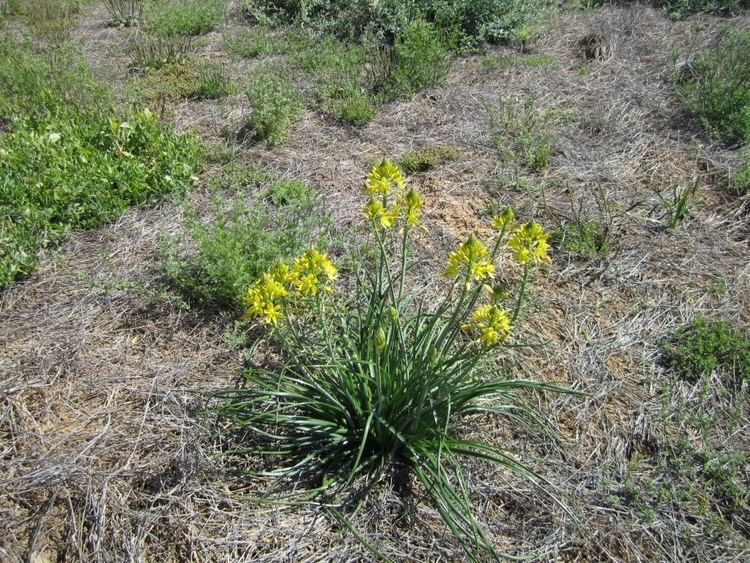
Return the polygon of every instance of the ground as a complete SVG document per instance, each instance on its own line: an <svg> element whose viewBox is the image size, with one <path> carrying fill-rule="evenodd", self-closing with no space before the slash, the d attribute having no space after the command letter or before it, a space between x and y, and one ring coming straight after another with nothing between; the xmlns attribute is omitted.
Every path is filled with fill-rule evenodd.
<svg viewBox="0 0 750 563"><path fill-rule="evenodd" d="M506 46L457 59L444 85L386 104L367 126L340 125L308 106L286 142L274 149L247 142L239 145L236 160L265 166L281 177L300 178L321 191L341 237L361 225L362 185L370 161L433 145L452 145L462 152L458 159L407 178L425 196L428 229L422 244L436 261L470 232L486 233L490 204L514 206L521 217L537 219L551 231L591 218L605 227L608 250L592 257L556 245L551 266L535 280L534 312L523 327L534 346L509 352L507 362L517 373L577 389L586 394L530 396L563 439L557 446L487 420L470 419L461 431L509 447L557 487L568 511L526 482L493 466L472 462L464 468L478 517L501 552L543 560L624 561L742 560L750 556L750 515L747 496L727 509L717 480L706 477L710 460L730 468L729 457L750 449L746 406L733 432L703 428L690 417L705 408L701 388L675 378L660 361L660 341L700 315L727 319L742 329L750 324L750 200L726 186L734 152L707 137L697 121L686 114L669 79L678 63L671 56L709 43L725 20L702 14L677 22L646 6L626 4L557 14L527 54ZM0 293L0 538L0 559L36 561L71 560L151 560L356 561L372 558L353 535L319 507L282 508L253 501L258 484L236 479L233 467L219 455L215 422L204 410L210 391L234 385L242 366L242 352L227 338L234 319L182 307L166 290L158 251L164 234L181 231L179 202L167 200L152 208L132 210L102 229L74 233L61 247L45 251L37 272ZM396 561L456 561L467 557L418 490L408 504L385 485L353 519L357 532ZM553 149L548 170L522 172L522 184L492 134L490 109L519 103L529 97L548 116ZM122 53L131 29L109 26L103 6L87 6L74 32L95 72L119 85L130 79ZM212 101L179 101L172 115L179 130L195 129L209 144L230 137L248 110L243 94ZM244 25L237 10L230 10L224 29L207 34L198 48L200 55L225 62L233 79L247 80L258 62L232 58L222 51L222 32ZM667 229L664 207L657 195L697 180L690 216ZM750 463L746 454L725 481L747 487ZM215 164L203 172L192 199L204 206ZM490 64L548 54L548 65ZM586 48L585 37L597 37L603 46L594 53Z"/></svg>

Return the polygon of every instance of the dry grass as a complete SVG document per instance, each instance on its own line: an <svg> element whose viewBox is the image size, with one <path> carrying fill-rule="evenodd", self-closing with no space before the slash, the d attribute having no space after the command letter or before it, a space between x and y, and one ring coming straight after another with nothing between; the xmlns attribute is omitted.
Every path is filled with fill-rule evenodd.
<svg viewBox="0 0 750 563"><path fill-rule="evenodd" d="M729 154L709 142L682 112L668 80L672 67L670 49L709 40L722 21L702 16L676 23L647 8L632 6L561 15L548 35L533 48L562 62L552 69L522 66L482 71L474 58L458 61L445 87L386 105L371 123L359 129L334 125L308 109L287 143L273 150L243 145L239 157L319 187L327 196L339 232L348 235L359 223L360 187L368 160L441 143L459 147L462 158L410 179L425 195L431 221L424 252L437 260L460 237L483 227L485 207L493 198L549 225L579 212L611 223L612 250L601 259L586 259L558 250L550 272L538 280L537 311L522 326L538 346L513 351L508 362L523 374L576 387L588 396L530 397L565 439L559 447L486 420L473 420L461 431L508 445L558 485L580 520L578 524L530 486L490 465L469 464L465 469L479 517L501 550L551 561L738 560L748 557L748 528L739 523L717 535L707 519L662 502L647 512L624 493L628 483L660 479L657 457L673 430L662 422L681 397L665 397L664 384L670 377L659 365L658 340L701 313L728 318L741 328L750 325L749 198L739 199L724 188ZM59 252L47 254L40 271L0 296L0 560L361 561L370 557L347 530L316 507L281 509L252 502L263 483L239 480L231 463L220 455L221 444L215 421L202 414L209 390L233 385L242 365L241 353L225 341L232 321L182 309L164 293L156 252L160 231L176 232L179 210L169 202L153 210L135 210L104 230L76 235ZM456 561L464 558L418 490L408 503L385 485L354 519L357 531L396 561ZM533 95L539 107L564 115L553 126L556 148L547 174L529 174L529 188L491 189L512 163L503 162L490 137L486 105ZM214 102L181 102L174 110L179 127L196 126L209 141L227 136L246 110L240 96ZM127 30L104 27L105 13L98 9L77 31L99 71L127 78L114 46L125 45ZM699 199L692 216L672 231L665 229L655 192L697 176ZM740 451L749 449L747 410L739 433L721 435L721 446ZM580 39L598 33L608 47L591 60L581 54ZM220 33L210 34L201 54L220 57ZM240 79L252 70L246 61L234 61L231 74ZM688 398L696 390L683 386L674 392Z"/></svg>

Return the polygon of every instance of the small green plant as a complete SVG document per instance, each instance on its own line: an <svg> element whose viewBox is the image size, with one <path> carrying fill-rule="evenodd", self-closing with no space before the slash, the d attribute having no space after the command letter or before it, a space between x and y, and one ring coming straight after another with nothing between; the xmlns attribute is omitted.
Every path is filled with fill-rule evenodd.
<svg viewBox="0 0 750 563"><path fill-rule="evenodd" d="M269 146L277 145L287 138L291 126L302 116L302 99L286 77L276 71L264 71L256 75L246 90L246 94L251 106L251 112L246 123L246 130L254 140L266 142Z"/></svg>
<svg viewBox="0 0 750 563"><path fill-rule="evenodd" d="M660 202L666 213L666 221L668 228L675 229L678 224L690 216L690 209L695 200L695 196L699 179L696 175L687 185L674 184L669 195L665 195L662 191L657 191L656 194Z"/></svg>
<svg viewBox="0 0 750 563"><path fill-rule="evenodd" d="M549 168L553 151L553 140L549 131L553 115L549 112L542 112L535 108L534 98L527 98L521 101L509 99L504 101L497 107L485 105L490 117L490 124L491 132L498 150L507 158L534 172L543 172Z"/></svg>
<svg viewBox="0 0 750 563"><path fill-rule="evenodd" d="M434 145L415 150L402 155L396 162L401 169L408 173L421 172L430 170L449 162L456 160L462 155L461 151L456 147L448 145Z"/></svg>
<svg viewBox="0 0 750 563"><path fill-rule="evenodd" d="M320 241L320 225L325 224L325 218L319 208L319 199L310 192L307 197L290 198L272 207L260 202L248 204L238 195L230 202L221 197L215 198L213 212L207 220L200 220L192 209L188 212L186 241L169 240L165 243L163 264L169 280L190 302L210 310L228 310L241 315L246 290L258 277L275 263L296 255L310 245Z"/></svg>
<svg viewBox="0 0 750 563"><path fill-rule="evenodd" d="M122 25L128 27L135 25L141 20L142 14L143 0L105 0L104 5L109 14L113 25Z"/></svg>
<svg viewBox="0 0 750 563"><path fill-rule="evenodd" d="M166 66L179 64L185 61L192 48L192 38L179 36L158 37L137 33L131 41L128 49L130 60L129 66L132 70L141 72L147 69L159 69Z"/></svg>
<svg viewBox="0 0 750 563"><path fill-rule="evenodd" d="M228 74L226 65L218 62L206 61L198 65L197 72L197 88L193 96L199 98L215 99L224 97L232 94L236 92L236 87Z"/></svg>
<svg viewBox="0 0 750 563"><path fill-rule="evenodd" d="M369 198L363 211L370 224L375 263L357 270L355 296L338 300L332 286L338 272L328 256L313 249L293 261L277 263L246 291L247 319L257 321L270 330L269 341L277 352L277 368L250 367L245 373L248 385L220 393L219 413L234 431L252 438L254 446L239 442L235 455L245 452L271 458L278 463L259 473L275 480L267 494L277 493L293 501L322 500L340 520L346 521L344 508L361 500L381 479L400 475L402 486L410 473L416 477L451 531L460 539L472 558L497 553L473 515L458 457L469 456L500 464L542 486L547 482L499 446L454 435L456 422L481 413L536 422L540 420L515 396L520 389L560 390L547 384L499 376L494 353L508 342L526 300L533 267L548 260L547 235L536 222L514 227L512 210L508 209L493 220L498 233L490 250L473 234L450 255L444 276L448 284L444 296L434 308L409 291L407 278L410 243L419 230L424 206L418 192L407 187L398 168L386 160L372 169L366 185ZM509 234L507 246L521 266L521 280L513 291L500 287L487 298L484 286L490 283ZM289 483L297 493L282 489ZM301 483L313 489L300 492Z"/></svg>
<svg viewBox="0 0 750 563"><path fill-rule="evenodd" d="M690 381L695 381L702 376L720 369L730 380L739 383L750 380L750 337L735 329L725 320L712 321L700 316L689 325L678 331L671 337L662 341L661 346L666 366L680 376Z"/></svg>
<svg viewBox="0 0 750 563"><path fill-rule="evenodd" d="M725 29L716 47L703 51L681 75L678 87L687 106L701 121L708 132L730 144L735 144L750 140L750 32L730 29Z"/></svg>
<svg viewBox="0 0 750 563"><path fill-rule="evenodd" d="M560 226L559 230L555 232L555 237L559 242L560 246L572 252L593 258L606 255L610 250L610 246L607 241L608 229L595 219L590 218L577 221L565 222Z"/></svg>
<svg viewBox="0 0 750 563"><path fill-rule="evenodd" d="M224 17L227 0L151 0L145 4L144 18L148 31L152 34L160 37L189 36L202 35L216 28Z"/></svg>
<svg viewBox="0 0 750 563"><path fill-rule="evenodd" d="M80 11L81 0L34 0L24 2L22 10L29 22L34 33L50 43L58 44L68 40L70 36L70 32Z"/></svg>

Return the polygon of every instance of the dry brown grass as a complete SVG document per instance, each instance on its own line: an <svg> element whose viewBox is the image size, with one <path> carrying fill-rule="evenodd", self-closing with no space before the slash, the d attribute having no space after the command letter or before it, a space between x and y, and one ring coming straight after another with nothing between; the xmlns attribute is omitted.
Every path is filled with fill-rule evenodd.
<svg viewBox="0 0 750 563"><path fill-rule="evenodd" d="M579 212L611 223L611 251L600 259L586 259L558 249L550 273L537 280L537 311L522 326L538 346L514 351L508 361L520 373L576 387L588 395L530 397L565 439L559 447L486 420L473 420L460 430L510 447L556 484L578 516L579 524L526 483L490 465L468 464L465 469L479 517L500 550L550 561L742 560L748 556L748 528L739 523L717 534L705 516L687 514L667 502L654 505L649 516L623 493L626 483L661 479L656 457L672 431L664 425L664 383L670 377L659 365L658 340L698 314L726 317L745 329L750 323L749 198L739 199L724 189L726 165L732 157L705 139L696 124L684 116L668 80L671 71L670 48L707 40L722 22L706 16L676 23L645 7L630 6L563 15L533 49L562 61L555 67L479 70L476 57L458 61L446 87L388 104L369 125L358 129L334 125L310 110L294 128L289 142L273 151L244 145L239 158L318 185L327 196L339 233L348 234L359 224L360 186L368 160L440 143L460 147L463 158L410 179L425 195L431 217L424 251L439 256L467 232L482 229L484 208L493 197L548 225ZM239 480L231 463L220 455L221 441L215 421L202 413L209 390L233 385L242 364L241 352L229 346L224 335L232 321L182 309L164 293L156 250L160 231L176 232L180 211L167 202L152 210L135 210L103 230L75 235L60 251L47 253L40 271L0 295L0 559L35 561L70 560L101 561L362 561L371 557L340 524L316 507L284 509L252 502L263 483ZM418 490L408 503L386 486L353 518L357 531L396 561L457 561L465 557ZM511 163L503 162L490 137L486 104L533 95L541 108L568 112L553 127L556 148L548 173L529 174L531 189L490 190ZM245 110L240 96L216 102L182 102L174 112L181 129L193 125L209 140L223 137ZM105 13L99 9L77 30L96 69L125 81L126 73L112 46L123 45L128 30L104 28ZM672 231L665 229L655 191L698 176L700 200L691 217ZM723 435L722 448L749 449L747 410L739 433ZM602 56L586 59L579 41L593 32L607 45ZM220 56L220 33L211 34L202 54ZM231 73L240 80L249 70L247 62L234 61ZM687 397L696 390L683 386L677 392Z"/></svg>

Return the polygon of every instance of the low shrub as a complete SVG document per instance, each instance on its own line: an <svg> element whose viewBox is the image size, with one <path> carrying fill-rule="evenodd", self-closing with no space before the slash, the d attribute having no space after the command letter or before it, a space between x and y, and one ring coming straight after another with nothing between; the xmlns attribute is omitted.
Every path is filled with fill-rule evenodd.
<svg viewBox="0 0 750 563"><path fill-rule="evenodd" d="M669 15L673 19L678 20L683 19L693 14L704 13L726 16L732 15L737 13L743 8L750 8L750 3L746 0L664 0L658 3Z"/></svg>
<svg viewBox="0 0 750 563"><path fill-rule="evenodd" d="M287 78L277 71L263 71L254 77L246 90L246 94L251 106L251 112L246 122L246 131L255 141L262 141L271 146L278 145L288 137L290 126L302 116L302 98Z"/></svg>
<svg viewBox="0 0 750 563"><path fill-rule="evenodd" d="M458 457L469 456L500 464L540 485L545 482L503 447L454 435L457 422L475 415L506 416L509 422L524 420L534 427L540 420L517 396L518 391L558 389L543 383L504 377L496 364L496 351L511 342L523 303L528 299L529 282L536 265L548 260L547 234L534 222L514 227L512 209L495 218L496 235L490 250L473 234L450 255L444 276L449 286L434 306L410 291L407 278L410 246L422 222L423 203L417 191L407 188L398 168L386 161L373 168L367 183L368 201L363 210L370 224L373 263L365 262L356 270L356 291L350 299L338 296L333 287L338 271L328 256L313 248L294 260L279 261L245 291L246 317L268 329L276 368L252 367L245 372L247 386L218 393L223 402L217 409L229 430L251 439L249 444L241 440L229 454L268 456L260 475L275 479L267 494L278 493L282 500L324 502L340 520L346 521L343 508L357 503L383 479L394 476L404 483L410 474L416 477L451 531L458 536L472 558L497 553L473 515ZM489 297L483 288L492 281L496 261L504 257L506 245L520 266L520 282L508 292L500 288Z"/></svg>
<svg viewBox="0 0 750 563"><path fill-rule="evenodd" d="M550 128L552 117L550 113L540 111L536 108L534 98L527 98L523 100L507 99L496 107L486 106L490 117L491 132L498 150L510 160L529 170L536 172L542 172L549 168L554 148Z"/></svg>
<svg viewBox="0 0 750 563"><path fill-rule="evenodd" d="M179 64L185 61L192 49L192 40L188 37L176 36L156 37L145 34L136 33L128 45L128 52L130 60L129 66L132 70L141 72L147 69L160 69L166 66Z"/></svg>

